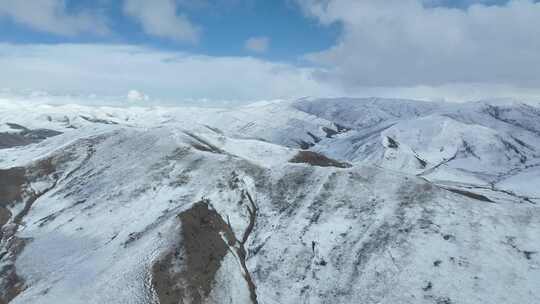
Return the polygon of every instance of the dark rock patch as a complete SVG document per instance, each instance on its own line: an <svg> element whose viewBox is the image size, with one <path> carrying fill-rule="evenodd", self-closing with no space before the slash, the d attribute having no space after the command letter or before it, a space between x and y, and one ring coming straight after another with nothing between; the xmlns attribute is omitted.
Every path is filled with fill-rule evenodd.
<svg viewBox="0 0 540 304"><path fill-rule="evenodd" d="M326 167L349 168L353 166L348 163L344 162L340 162L336 160L331 159L319 153L314 152L310 151L300 151L288 162L295 163L304 163L309 164L313 166Z"/></svg>
<svg viewBox="0 0 540 304"><path fill-rule="evenodd" d="M390 137L387 137L388 144L388 148L395 149L399 148L399 143L394 139Z"/></svg>
<svg viewBox="0 0 540 304"><path fill-rule="evenodd" d="M14 147L23 146L42 141L47 138L56 136L62 134L62 132L46 129L42 129L30 130L23 126L16 124L10 123L6 124L13 129L21 130L17 133L0 133L0 149L5 149Z"/></svg>
<svg viewBox="0 0 540 304"><path fill-rule="evenodd" d="M531 146L525 142L516 137L512 136L511 137L512 139L521 146L533 151L535 150L534 147Z"/></svg>
<svg viewBox="0 0 540 304"><path fill-rule="evenodd" d="M323 127L322 130L326 133L326 137L328 138L332 138L336 135L340 133L340 132L327 127Z"/></svg>
<svg viewBox="0 0 540 304"><path fill-rule="evenodd" d="M436 297L436 302L434 303L439 304L452 304L452 302L450 298L446 297L438 297L437 299Z"/></svg>
<svg viewBox="0 0 540 304"><path fill-rule="evenodd" d="M28 145L32 143L33 142L29 139L20 134L4 133L0 133L0 149L5 149L15 147Z"/></svg>
<svg viewBox="0 0 540 304"><path fill-rule="evenodd" d="M476 153L473 146L470 145L467 141L463 140L462 141L462 150L458 152L466 156L472 156L478 159L479 160L481 159Z"/></svg>
<svg viewBox="0 0 540 304"><path fill-rule="evenodd" d="M206 303L214 285L216 273L220 268L223 260L228 253L232 253L238 261L242 269L242 275L246 281L252 303L257 304L256 288L246 265L247 254L245 249L245 245L254 227L258 209L248 191L242 190L242 201L247 201L247 208L250 218L249 224L243 234L241 239L237 239L230 224L224 220L220 214L215 211L208 200L204 199L194 204L190 209L180 213L177 217L181 224L181 229L179 242L152 266L152 283L156 291L161 304L194 303Z"/></svg>
<svg viewBox="0 0 540 304"><path fill-rule="evenodd" d="M6 123L6 125L7 125L12 129L20 130L25 131L29 131L29 129L21 125L14 123Z"/></svg>
<svg viewBox="0 0 540 304"><path fill-rule="evenodd" d="M422 169L425 169L427 166L427 161L424 160L419 157L420 156L415 156L415 157L417 160Z"/></svg>
<svg viewBox="0 0 540 304"><path fill-rule="evenodd" d="M298 142L297 140L297 143L301 149L306 150L307 150L314 146L316 144L309 142L307 142L303 140L299 140Z"/></svg>
<svg viewBox="0 0 540 304"><path fill-rule="evenodd" d="M25 241L15 236L17 229L17 225L6 225L12 217L12 214L8 208L18 202L22 202L25 185L27 182L24 168L17 167L0 171L0 237L3 244L2 249L2 254L0 257L0 261L3 265L0 269L0 304L8 303L20 293L24 290L24 281L16 274L15 263L16 258L23 248Z"/></svg>
<svg viewBox="0 0 540 304"><path fill-rule="evenodd" d="M535 251L529 251L525 250L523 251L522 252L527 260L531 260L532 259L532 255L539 253Z"/></svg>
<svg viewBox="0 0 540 304"><path fill-rule="evenodd" d="M433 286L432 282L429 282L425 285L427 286L422 287L423 292L424 291L428 291L432 289L433 287Z"/></svg>
<svg viewBox="0 0 540 304"><path fill-rule="evenodd" d="M191 146L195 149L200 151L214 153L218 153L217 151L209 147L209 146L197 143L193 143Z"/></svg>
<svg viewBox="0 0 540 304"><path fill-rule="evenodd" d="M190 137L195 141L191 143L191 146L197 150L207 152L218 154L225 154L225 152L218 147L212 144L208 141L199 136L196 135L190 132L183 132Z"/></svg>
<svg viewBox="0 0 540 304"><path fill-rule="evenodd" d="M444 234L443 237L444 240L449 241L455 240L455 236L448 234Z"/></svg>
<svg viewBox="0 0 540 304"><path fill-rule="evenodd" d="M25 137L28 138L34 142L38 142L46 139L47 138L56 136L61 134L63 133L58 131L47 129L35 129L37 130L32 130L25 133Z"/></svg>
<svg viewBox="0 0 540 304"><path fill-rule="evenodd" d="M322 139L319 137L310 132L307 132L308 135L313 139L314 143L319 143Z"/></svg>
<svg viewBox="0 0 540 304"><path fill-rule="evenodd" d="M175 248L152 266L153 276L153 284L161 304L172 304L183 303L183 299L188 303L203 303L212 290L216 274L221 265L223 259L229 250L229 246L234 245L235 241L234 235L228 225L215 210L211 209L207 201L202 201L197 203L190 209L178 215L182 228L182 248ZM228 245L220 235L223 234L228 243ZM173 270L179 266L181 270L177 272Z"/></svg>
<svg viewBox="0 0 540 304"><path fill-rule="evenodd" d="M17 167L13 168L0 170L0 207L5 207L13 203L22 200L23 186L26 182L25 169L21 167Z"/></svg>
<svg viewBox="0 0 540 304"><path fill-rule="evenodd" d="M465 196L469 198L485 202L495 203L492 200L485 196L479 194L464 190L451 188L444 188L444 189L457 194Z"/></svg>
<svg viewBox="0 0 540 304"><path fill-rule="evenodd" d="M3 266L0 269L0 304L8 303L26 288L24 282L16 273L15 262L27 241L27 239L19 238L16 234L21 223L35 201L55 187L58 179L56 172L56 164L54 158L46 158L35 163L26 169L17 167L4 170L0 170L0 232L2 248L1 249L0 262ZM31 182L42 179L47 178L51 179L52 184L48 187L39 192L28 188L26 185ZM11 214L8 207L17 203L24 203L23 209L15 215Z"/></svg>
<svg viewBox="0 0 540 304"><path fill-rule="evenodd" d="M351 130L351 128L347 127L344 126L337 123L334 123L335 127L336 125L337 130L339 133L343 133L347 132Z"/></svg>
<svg viewBox="0 0 540 304"><path fill-rule="evenodd" d="M26 287L22 278L17 275L15 265L15 261L17 257L23 249L26 243L26 240L13 236L6 245L6 250L0 258L0 259L4 265L0 270L0 304L7 304L23 291Z"/></svg>

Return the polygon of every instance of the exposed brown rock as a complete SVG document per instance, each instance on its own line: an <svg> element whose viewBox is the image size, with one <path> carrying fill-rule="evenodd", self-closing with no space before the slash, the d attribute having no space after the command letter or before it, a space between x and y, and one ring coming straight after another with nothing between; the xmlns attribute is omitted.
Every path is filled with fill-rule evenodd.
<svg viewBox="0 0 540 304"><path fill-rule="evenodd" d="M17 201L21 201L22 197L22 192L23 186L26 182L25 173L25 169L20 167L10 168L11 169L0 170L0 207L5 207L10 204Z"/></svg>
<svg viewBox="0 0 540 304"><path fill-rule="evenodd" d="M234 234L230 224L225 222L221 216L211 207L207 199L194 204L192 208L178 215L182 228L180 244L167 253L152 266L152 283L161 304L193 303L197 304L205 302L213 288L216 274L221 266L222 261L228 253L232 251L238 259L243 271L243 275L247 283L252 303L257 304L256 289L246 266L246 252L244 245L254 227L257 209L251 196L246 191L242 191L242 200L248 199L250 206L248 210L251 221L242 236L242 240L238 240Z"/></svg>
<svg viewBox="0 0 540 304"><path fill-rule="evenodd" d="M24 290L25 286L24 281L17 274L15 266L15 261L25 245L27 240L17 237L16 232L24 217L29 211L34 202L40 197L55 187L58 178L55 174L56 168L53 158L46 158L35 163L28 169L18 167L2 170L0 170L0 236L2 247L2 254L0 257L3 266L0 270L0 304L8 303ZM41 179L42 178L51 178L52 185L40 192L36 192L27 188L27 184L32 181ZM13 215L8 208L17 203L22 203L25 205L18 214ZM6 225L9 221L10 225Z"/></svg>
<svg viewBox="0 0 540 304"><path fill-rule="evenodd" d="M234 245L235 241L234 235L227 224L215 210L211 209L207 201L204 200L193 205L191 209L181 213L178 217L182 225L182 248L176 247L153 265L153 284L161 304L194 303L202 303L211 292L215 277L223 259L228 252L230 246ZM222 239L221 234L222 232L229 245Z"/></svg>
<svg viewBox="0 0 540 304"><path fill-rule="evenodd" d="M17 275L15 265L16 258L20 253L27 242L23 239L12 237L6 246L7 251L1 258L4 264L4 265L0 270L0 304L8 303L26 288L22 279Z"/></svg>
<svg viewBox="0 0 540 304"><path fill-rule="evenodd" d="M300 151L288 162L295 163L304 163L309 164L314 166L327 167L347 168L352 167L349 163L344 162L340 162L336 160L327 157L319 153L311 151Z"/></svg>

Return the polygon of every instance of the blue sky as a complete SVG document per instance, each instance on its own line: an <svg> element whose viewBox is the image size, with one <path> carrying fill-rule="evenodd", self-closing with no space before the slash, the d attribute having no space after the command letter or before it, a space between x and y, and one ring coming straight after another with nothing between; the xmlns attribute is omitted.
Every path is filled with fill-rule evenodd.
<svg viewBox="0 0 540 304"><path fill-rule="evenodd" d="M506 96L532 98L540 96L540 5L537 0L209 0L0 0L0 88L68 94L127 96L128 91L137 91L141 101L156 100L176 101L225 100L245 101L310 96L377 96L461 100Z"/></svg>
<svg viewBox="0 0 540 304"><path fill-rule="evenodd" d="M254 54L272 60L297 61L303 54L323 50L332 46L339 36L339 25L327 26L320 25L315 18L307 18L293 1L271 1L263 0L241 1L227 0L178 5L177 12L187 14L190 21L201 28L199 41L195 43L176 41L161 37L157 37L144 33L137 21L123 14L122 1L69 0L65 1L67 13L74 13L87 10L100 12L105 15L112 32L106 36L87 34L68 37L44 31L37 30L19 23L10 18L0 18L0 37L2 41L16 43L89 43L94 42L138 44L168 50L178 50L214 56L243 56L255 55L244 47L245 41L253 37L269 37L269 46L266 52Z"/></svg>

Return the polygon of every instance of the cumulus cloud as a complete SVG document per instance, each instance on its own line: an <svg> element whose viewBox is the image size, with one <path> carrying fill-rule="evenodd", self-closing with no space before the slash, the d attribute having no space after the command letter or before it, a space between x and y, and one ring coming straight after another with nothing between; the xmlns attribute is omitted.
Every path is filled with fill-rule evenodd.
<svg viewBox="0 0 540 304"><path fill-rule="evenodd" d="M140 102L147 101L149 100L149 96L137 90L130 90L127 95L127 100L131 102Z"/></svg>
<svg viewBox="0 0 540 304"><path fill-rule="evenodd" d="M252 52L259 53L264 53L268 50L270 42L270 39L267 37L253 37L246 40L245 45L245 49Z"/></svg>
<svg viewBox="0 0 540 304"><path fill-rule="evenodd" d="M129 45L72 44L48 45L17 45L0 43L0 65L2 69L0 81L3 87L21 90L25 89L46 90L56 94L92 94L114 96L123 96L134 88L151 96L153 100L177 101L201 99L243 101L265 99L294 98L308 95L315 96L327 96L342 95L331 87L320 83L312 77L314 70L310 68L301 68L288 64L271 62L249 57L221 57L203 56L177 52L164 51Z"/></svg>
<svg viewBox="0 0 540 304"><path fill-rule="evenodd" d="M145 33L151 35L176 41L195 43L199 40L200 29L196 25L192 24L186 15L177 14L178 4L175 0L125 0L123 10L126 15L135 19L141 26Z"/></svg>
<svg viewBox="0 0 540 304"><path fill-rule="evenodd" d="M424 86L439 87L455 84L482 87L487 85L532 88L540 86L540 3L532 0L513 0L501 5L489 5L493 1L473 1L464 9L451 8L435 5L428 0L296 0L308 15L318 19L323 25L340 24L343 30L342 35L334 46L324 51L308 55L309 60L327 67L326 71L317 75L322 79L342 84L349 88L366 86L409 87Z"/></svg>
<svg viewBox="0 0 540 304"><path fill-rule="evenodd" d="M68 13L66 10L66 2L63 0L30 0L26 1L16 0L0 0L0 18L6 17L17 23L27 26L35 30L52 33L60 35L71 36L83 33L89 33L101 35L109 33L109 30L103 18L89 11L74 13Z"/></svg>

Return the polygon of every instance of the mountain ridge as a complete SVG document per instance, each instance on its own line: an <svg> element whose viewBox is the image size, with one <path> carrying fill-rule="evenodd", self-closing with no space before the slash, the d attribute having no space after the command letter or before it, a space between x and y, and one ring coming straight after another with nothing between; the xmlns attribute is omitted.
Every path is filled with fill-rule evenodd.
<svg viewBox="0 0 540 304"><path fill-rule="evenodd" d="M467 104L428 104L405 100L302 100L250 105L231 109L185 108L97 108L77 106L0 107L0 133L18 134L22 128L53 130L52 136L29 144L0 149L0 193L13 193L1 205L2 221L0 300L12 303L252 303L517 303L540 301L535 283L540 279L538 236L540 231L540 195L534 186L540 175L540 135L540 109L525 104L497 105L484 102Z"/></svg>

